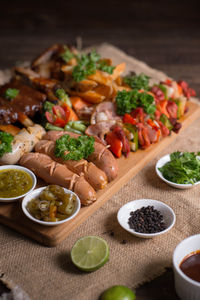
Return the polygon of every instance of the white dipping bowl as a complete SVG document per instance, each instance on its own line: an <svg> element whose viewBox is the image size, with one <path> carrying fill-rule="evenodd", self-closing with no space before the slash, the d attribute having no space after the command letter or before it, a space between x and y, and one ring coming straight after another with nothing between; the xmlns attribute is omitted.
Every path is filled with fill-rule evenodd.
<svg viewBox="0 0 200 300"><path fill-rule="evenodd" d="M3 165L5 166L0 166L0 171L2 171L7 169L11 170L9 169L16 170L20 170L25 172L31 176L32 180L33 183L31 188L30 189L30 190L25 193L21 195L16 197L4 198L0 198L0 202L12 202L17 200L23 197L29 193L35 188L37 181L36 177L32 171L24 167L16 165Z"/></svg>
<svg viewBox="0 0 200 300"><path fill-rule="evenodd" d="M199 184L200 184L200 181L197 182L193 184L178 184L168 180L164 178L162 174L159 170L159 168L160 168L166 164L166 163L170 161L170 156L169 154L164 156L159 160L158 161L155 168L157 174L160 178L161 179L169 185L175 188L182 189L188 189L193 187Z"/></svg>
<svg viewBox="0 0 200 300"><path fill-rule="evenodd" d="M185 300L199 300L200 298L200 282L195 281L184 274L180 268L180 265L184 258L189 254L195 251L200 250L200 234L199 234L188 237L181 242L180 242L174 251L173 256L173 266L175 277L175 286L176 292L180 298L180 299Z"/></svg>
<svg viewBox="0 0 200 300"><path fill-rule="evenodd" d="M25 197L24 198L22 202L22 209L24 213L27 217L33 221L42 225L49 226L54 226L65 223L66 222L74 218L78 213L80 209L81 205L81 203L79 197L73 192L72 191L65 188L63 188L65 192L66 193L75 195L76 199L76 202L74 212L67 218L63 220L55 222L50 222L39 220L33 217L29 212L27 208L27 206L28 202L32 200L33 198L37 198L43 189L44 190L46 187L47 186L39 188L35 190L34 190Z"/></svg>
<svg viewBox="0 0 200 300"><path fill-rule="evenodd" d="M167 232L174 226L176 218L174 211L167 205L162 202L156 200L148 199L138 199L140 200L136 200L129 202L123 206L122 206L118 212L117 217L119 223L125 230L138 237L145 238L152 238L165 233ZM143 233L137 232L129 227L128 220L130 218L130 214L133 210L134 211L143 207L147 207L148 206L154 206L154 209L160 211L163 216L163 221L164 221L166 225L166 229L162 231L154 233Z"/></svg>

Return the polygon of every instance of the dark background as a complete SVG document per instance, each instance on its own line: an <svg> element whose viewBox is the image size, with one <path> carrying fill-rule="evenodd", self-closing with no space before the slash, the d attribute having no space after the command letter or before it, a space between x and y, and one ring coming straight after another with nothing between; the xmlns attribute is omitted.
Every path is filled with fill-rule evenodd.
<svg viewBox="0 0 200 300"><path fill-rule="evenodd" d="M200 16L199 1L187 0L178 1L172 0L159 1L141 0L130 1L122 0L111 1L107 0L92 1L56 0L52 1L12 0L0 1L0 69L11 67L18 61L31 60L41 51L53 43L63 43L74 44L78 36L82 38L84 47L104 42L112 43L131 55L146 62L153 67L162 70L176 79L185 79L197 92L200 97ZM155 299L169 300L178 299L174 296L172 271L168 271L165 275L151 283L146 285L138 290L137 299Z"/></svg>
<svg viewBox="0 0 200 300"><path fill-rule="evenodd" d="M77 1L72 0L36 1L8 0L10 1L0 1L0 68L11 67L17 60L29 60L36 56L39 52L53 43L57 42L66 43L75 43L77 35L83 38L83 46L87 46L103 42L107 42L112 43L132 55L148 63L153 67L163 70L176 79L186 79L200 94L200 16L199 1L187 0L178 1L174 0L167 0L163 1L159 0L134 0L130 1L124 0L117 1L101 0L97 1L93 0Z"/></svg>

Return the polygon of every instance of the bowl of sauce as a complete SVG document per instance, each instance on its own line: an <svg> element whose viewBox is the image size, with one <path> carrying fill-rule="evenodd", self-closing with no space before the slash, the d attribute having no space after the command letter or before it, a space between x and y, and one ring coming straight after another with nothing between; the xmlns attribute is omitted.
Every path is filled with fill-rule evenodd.
<svg viewBox="0 0 200 300"><path fill-rule="evenodd" d="M5 166L0 166L0 201L3 202L11 202L23 197L33 190L35 188L37 180L36 177L33 172L26 168L20 166L14 165L3 165Z"/></svg>
<svg viewBox="0 0 200 300"><path fill-rule="evenodd" d="M173 257L173 264L175 283L175 288L178 295L182 300L200 300L200 233L189 237L184 240L180 243L179 243L174 252Z"/></svg>

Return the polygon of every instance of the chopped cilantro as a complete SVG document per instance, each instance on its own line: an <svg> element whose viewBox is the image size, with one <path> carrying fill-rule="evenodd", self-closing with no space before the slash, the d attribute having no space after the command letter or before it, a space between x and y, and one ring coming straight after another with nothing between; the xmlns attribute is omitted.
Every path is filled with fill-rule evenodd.
<svg viewBox="0 0 200 300"><path fill-rule="evenodd" d="M141 90L139 89L149 90L149 78L151 77L146 76L146 75L142 73L138 75L132 75L124 77L124 82L128 85L133 89L134 89Z"/></svg>
<svg viewBox="0 0 200 300"><path fill-rule="evenodd" d="M60 157L65 160L79 160L84 158L86 159L93 151L94 153L94 141L95 141L93 137L85 136L80 136L77 138L72 138L68 135L66 134L56 140L55 153L55 157Z"/></svg>
<svg viewBox="0 0 200 300"><path fill-rule="evenodd" d="M148 94L144 92L138 92L137 90L133 90L129 91L124 90L118 92L116 98L117 109L117 113L120 115L124 115L126 113L131 113L132 110L138 107L142 107L147 114L152 114L155 112L156 108L155 103L154 105L154 100L153 96Z"/></svg>
<svg viewBox="0 0 200 300"><path fill-rule="evenodd" d="M11 143L12 143L14 137L10 134L5 132L0 131L0 156L1 158L4 154L12 151L12 147Z"/></svg>
<svg viewBox="0 0 200 300"><path fill-rule="evenodd" d="M5 92L5 98L11 100L12 100L19 94L19 90L14 88L8 88Z"/></svg>
<svg viewBox="0 0 200 300"><path fill-rule="evenodd" d="M170 156L170 161L166 163L163 167L159 168L160 171L164 177L165 178L170 181L180 184L193 184L198 181L200 181L200 161L198 157L200 155L199 151L197 154L193 152L184 152L182 153L178 151L173 153Z"/></svg>

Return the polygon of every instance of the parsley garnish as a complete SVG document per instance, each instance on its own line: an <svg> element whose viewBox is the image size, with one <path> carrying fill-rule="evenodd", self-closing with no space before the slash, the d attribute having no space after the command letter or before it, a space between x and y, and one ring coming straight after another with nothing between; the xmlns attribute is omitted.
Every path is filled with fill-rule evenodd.
<svg viewBox="0 0 200 300"><path fill-rule="evenodd" d="M110 74L112 74L114 69L116 68L113 66L108 65L106 61L105 60L101 60L97 65L97 69L101 70L102 71L106 72Z"/></svg>
<svg viewBox="0 0 200 300"><path fill-rule="evenodd" d="M170 156L170 161L166 163L163 167L159 168L160 171L164 177L165 178L170 181L180 184L193 184L198 181L200 181L200 161L198 157L196 157L200 155L200 151L196 154L193 152L184 152L182 153L178 151L173 153Z"/></svg>
<svg viewBox="0 0 200 300"><path fill-rule="evenodd" d="M132 89L134 89L141 90L139 89L149 90L149 78L151 77L146 76L146 75L142 73L138 75L132 75L124 77L124 82L129 85Z"/></svg>
<svg viewBox="0 0 200 300"><path fill-rule="evenodd" d="M93 137L85 136L80 136L77 138L72 138L68 135L66 134L56 140L55 153L55 157L60 157L65 160L79 160L84 158L86 159L93 151L94 153L94 141L95 141ZM69 152L69 153L66 152L70 151Z"/></svg>
<svg viewBox="0 0 200 300"><path fill-rule="evenodd" d="M12 100L19 94L19 90L14 88L8 88L5 92L5 98L11 100Z"/></svg>
<svg viewBox="0 0 200 300"><path fill-rule="evenodd" d="M12 151L12 147L11 143L12 143L14 137L11 134L4 132L1 131L0 134L0 156L1 158L4 154Z"/></svg>
<svg viewBox="0 0 200 300"><path fill-rule="evenodd" d="M76 55L73 53L66 47L66 48L65 52L61 54L61 56L66 63L72 58L76 58L77 62L77 65L73 68L72 75L75 81L78 82L86 78L86 77L95 73L97 69L101 70L110 74L112 74L115 67L108 65L109 64L105 60L101 60L101 58L99 54L94 50L93 50L88 54L82 54Z"/></svg>
<svg viewBox="0 0 200 300"><path fill-rule="evenodd" d="M142 107L147 114L152 114L156 111L156 106L154 104L154 100L153 96L148 94L144 92L138 92L137 90L133 90L129 91L124 90L118 92L116 98L117 109L117 113L120 115L124 115L126 113L131 113L132 110L138 107Z"/></svg>
<svg viewBox="0 0 200 300"><path fill-rule="evenodd" d="M70 51L68 47L64 46L65 52L64 52L60 55L62 58L66 63L70 61L71 59L75 57L74 53Z"/></svg>

